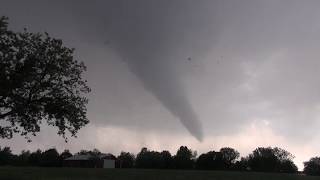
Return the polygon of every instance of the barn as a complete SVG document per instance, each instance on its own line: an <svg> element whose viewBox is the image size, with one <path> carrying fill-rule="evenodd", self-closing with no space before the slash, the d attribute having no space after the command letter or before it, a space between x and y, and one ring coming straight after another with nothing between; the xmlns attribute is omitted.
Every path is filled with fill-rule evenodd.
<svg viewBox="0 0 320 180"><path fill-rule="evenodd" d="M115 168L116 166L116 162L117 160L115 156L111 154L101 154L97 155L87 154L77 154L73 156L65 159L64 158L63 165L65 167L73 167L92 168Z"/></svg>

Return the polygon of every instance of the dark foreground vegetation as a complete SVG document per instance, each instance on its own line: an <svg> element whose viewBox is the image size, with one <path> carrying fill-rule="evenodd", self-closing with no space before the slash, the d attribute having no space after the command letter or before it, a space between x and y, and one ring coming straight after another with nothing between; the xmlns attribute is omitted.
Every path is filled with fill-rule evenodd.
<svg viewBox="0 0 320 180"><path fill-rule="evenodd" d="M161 152L148 150L147 148L142 148L141 150L136 156L128 152L122 152L117 158L116 168L157 169L170 169L193 170L210 170L233 171L247 171L277 173L290 173L294 174L298 172L297 166L293 163L294 156L286 150L276 147L260 147L255 149L252 153L245 157L240 158L240 154L237 150L228 147L222 148L218 151L210 151L197 156L197 153L185 146L181 146L177 151L175 155L171 155L170 151L163 151ZM60 154L55 148L44 151L38 150L34 152L27 151L23 151L19 154L13 154L9 147L0 148L0 166L12 166L19 167L23 166L36 167L63 167L63 161L67 158L73 156L67 149ZM304 163L304 173L307 175L320 175L320 158L316 157ZM89 154L94 156L98 156L102 153L99 150L95 149L91 151L83 150L74 154Z"/></svg>
<svg viewBox="0 0 320 180"><path fill-rule="evenodd" d="M153 180L195 180L199 179L204 180L318 180L320 177L312 176L306 176L297 174L275 173L249 172L233 172L221 171L183 170L167 170L125 169L96 169L92 168L88 169L78 168L48 168L26 167L22 168L18 167L0 167L0 179L3 180L103 180L107 179L110 180L138 180L142 179Z"/></svg>
<svg viewBox="0 0 320 180"><path fill-rule="evenodd" d="M75 136L78 131L89 122L86 116L87 111L86 106L88 100L85 95L91 91L82 75L87 69L83 62L77 61L74 57L74 49L64 46L62 40L50 37L48 33L36 33L28 32L26 28L21 32L16 32L8 29L8 18L0 16L0 138L12 138L14 134L19 134L31 142L31 136L35 136L40 130L40 124L45 123L58 129L57 133L67 140L67 135Z"/></svg>

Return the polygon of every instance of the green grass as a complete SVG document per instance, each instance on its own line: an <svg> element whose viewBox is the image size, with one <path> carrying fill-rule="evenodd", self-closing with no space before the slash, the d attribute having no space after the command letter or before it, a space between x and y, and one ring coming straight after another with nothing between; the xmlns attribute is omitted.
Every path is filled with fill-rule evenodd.
<svg viewBox="0 0 320 180"><path fill-rule="evenodd" d="M133 180L180 180L246 180L315 180L319 180L320 177L315 177L298 175L282 174L263 173L247 172L237 172L215 171L200 171L192 170L188 171L178 170L156 170L134 169L96 169L74 168L42 168L30 167L26 168L6 167L0 167L0 180L122 180L126 179Z"/></svg>

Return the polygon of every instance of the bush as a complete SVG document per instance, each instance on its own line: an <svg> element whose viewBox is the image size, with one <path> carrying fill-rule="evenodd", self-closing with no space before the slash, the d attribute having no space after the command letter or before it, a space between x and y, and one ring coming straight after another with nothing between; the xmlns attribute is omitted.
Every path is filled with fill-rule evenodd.
<svg viewBox="0 0 320 180"><path fill-rule="evenodd" d="M293 173L297 172L297 168L294 164L292 160L294 157L292 154L287 151L277 147L273 148L269 147L265 148L264 147L260 147L256 149L255 149L252 154L249 155L248 160L248 165L250 169L254 171L273 172L280 172Z"/></svg>
<svg viewBox="0 0 320 180"><path fill-rule="evenodd" d="M312 158L308 161L304 162L304 173L308 175L320 175L320 157L314 157Z"/></svg>

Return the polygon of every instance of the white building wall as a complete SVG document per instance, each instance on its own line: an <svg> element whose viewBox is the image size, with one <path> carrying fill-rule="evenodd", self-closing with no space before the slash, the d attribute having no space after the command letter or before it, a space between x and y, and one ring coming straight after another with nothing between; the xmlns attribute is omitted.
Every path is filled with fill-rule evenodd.
<svg viewBox="0 0 320 180"><path fill-rule="evenodd" d="M103 168L115 168L115 160L111 160L105 159L104 160Z"/></svg>

